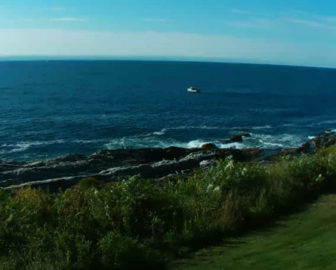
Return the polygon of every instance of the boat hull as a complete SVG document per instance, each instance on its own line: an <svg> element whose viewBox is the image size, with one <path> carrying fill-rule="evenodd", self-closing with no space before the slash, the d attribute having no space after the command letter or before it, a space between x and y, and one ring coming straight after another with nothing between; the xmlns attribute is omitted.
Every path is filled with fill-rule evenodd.
<svg viewBox="0 0 336 270"><path fill-rule="evenodd" d="M187 91L187 92L192 93L198 93L201 91L197 89L188 88Z"/></svg>

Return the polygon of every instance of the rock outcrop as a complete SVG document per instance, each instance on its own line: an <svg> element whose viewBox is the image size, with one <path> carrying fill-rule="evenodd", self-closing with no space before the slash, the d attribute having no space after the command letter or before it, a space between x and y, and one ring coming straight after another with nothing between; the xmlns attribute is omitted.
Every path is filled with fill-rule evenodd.
<svg viewBox="0 0 336 270"><path fill-rule="evenodd" d="M128 176L137 175L148 178L154 178L158 179L168 175L185 173L200 167L200 163L207 160L222 159L228 156L240 161L247 161L255 159L261 153L260 149L254 148L241 150L233 149L219 149L216 147L212 147L188 149L175 147L167 148L122 149L114 150L102 150L88 156L82 155L71 155L51 160L32 162L0 162L0 187L13 187L30 185L34 187L47 187L51 189L66 188L77 183L81 178L92 177L104 182L117 181Z"/></svg>
<svg viewBox="0 0 336 270"><path fill-rule="evenodd" d="M309 140L305 143L300 146L301 147L284 149L283 150L277 153L268 156L263 158L263 159L268 160L273 160L278 158L278 157L291 155L289 156L297 156L305 154L312 154L316 152L318 150L324 147L327 147L336 144L336 132L334 131L326 131L326 132Z"/></svg>
<svg viewBox="0 0 336 270"><path fill-rule="evenodd" d="M215 150L219 148L214 144L212 143L205 143L201 145L201 149L211 150Z"/></svg>
<svg viewBox="0 0 336 270"><path fill-rule="evenodd" d="M90 155L70 155L50 160L31 162L20 162L0 161L0 187L5 188L11 188L31 185L32 187L47 188L51 190L64 189L76 184L80 180L87 177L93 177L103 182L118 181L134 175L139 175L145 178L161 179L168 176L188 173L194 169L215 166L217 159L223 159L229 156L238 161L252 161L256 162L265 161L271 161L280 156L287 155L293 155L310 154L323 147L329 146L336 143L336 132L329 131L310 140L298 148L286 149L271 155L265 156L266 152L258 148L240 149L228 148L230 149L218 149L214 144L208 144L204 145L200 148L189 149L176 147L160 148L127 149L109 150L102 150ZM239 134L241 138L248 134Z"/></svg>

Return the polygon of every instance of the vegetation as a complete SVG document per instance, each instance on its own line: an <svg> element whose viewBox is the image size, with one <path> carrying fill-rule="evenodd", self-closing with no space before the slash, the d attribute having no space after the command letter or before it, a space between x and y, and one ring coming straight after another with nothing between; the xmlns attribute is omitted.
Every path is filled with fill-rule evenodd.
<svg viewBox="0 0 336 270"><path fill-rule="evenodd" d="M331 270L336 269L336 262L334 259L336 255L336 208L336 194L322 195L314 204L310 204L305 207L299 212L282 219L274 224L266 230L252 232L242 237L235 237L228 239L216 247L206 248L197 252L197 255L189 259L180 260L172 266L172 269L179 270L216 270L220 269L241 270L278 270L282 269L291 270L317 270L315 269Z"/></svg>
<svg viewBox="0 0 336 270"><path fill-rule="evenodd" d="M318 151L315 155L296 158L284 158L271 164L251 163L236 163L230 158L219 162L218 166L209 169L196 171L191 176L168 179L159 184L136 177L117 183L103 185L93 179L86 179L73 188L55 193L28 188L9 191L0 191L0 269L164 269L169 261L178 257L183 257L202 247L219 242L224 238L258 226L264 225L278 215L291 211L304 202L310 200L332 186L336 175L336 146Z"/></svg>

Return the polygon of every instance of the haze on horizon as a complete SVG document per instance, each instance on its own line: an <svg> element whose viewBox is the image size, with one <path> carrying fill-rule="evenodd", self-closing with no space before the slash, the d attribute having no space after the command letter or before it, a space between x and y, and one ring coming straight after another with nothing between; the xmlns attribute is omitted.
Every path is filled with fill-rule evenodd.
<svg viewBox="0 0 336 270"><path fill-rule="evenodd" d="M288 0L267 2L260 0L245 1L241 0L192 0L184 1L146 0L142 1L132 0L99 0L94 2L87 0L78 1L72 0L45 1L41 0L3 0L0 4L0 60L15 57L62 57L105 58L180 59L264 63L313 66L336 67L336 2L331 0L319 2L312 0Z"/></svg>

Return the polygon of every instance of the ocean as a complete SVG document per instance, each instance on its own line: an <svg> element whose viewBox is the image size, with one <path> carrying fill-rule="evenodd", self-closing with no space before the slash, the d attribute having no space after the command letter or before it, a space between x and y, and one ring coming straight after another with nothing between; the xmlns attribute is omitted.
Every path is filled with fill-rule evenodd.
<svg viewBox="0 0 336 270"><path fill-rule="evenodd" d="M336 69L261 65L187 62L130 61L15 61L11 62L0 62L0 160L35 160L48 159L68 154L89 154L102 149L181 146L185 147L198 147L206 142L211 142L222 148L234 147L238 148L257 147L274 150L286 147L295 147L324 131L336 127ZM243 143L229 143L225 139L240 132L249 132L253 136L245 139ZM186 91L191 85L201 89L201 94L191 94Z"/></svg>

